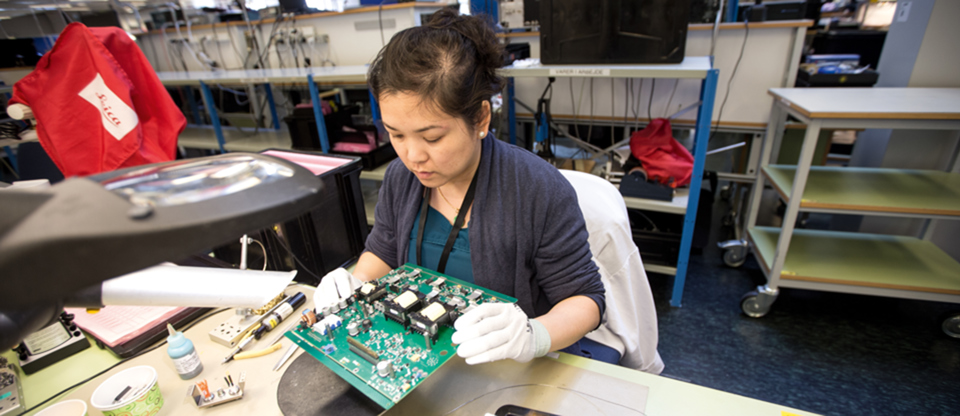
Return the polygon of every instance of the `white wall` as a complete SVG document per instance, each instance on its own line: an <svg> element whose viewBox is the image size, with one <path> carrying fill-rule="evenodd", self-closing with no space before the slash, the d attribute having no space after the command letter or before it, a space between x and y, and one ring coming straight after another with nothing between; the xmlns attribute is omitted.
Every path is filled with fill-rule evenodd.
<svg viewBox="0 0 960 416"><path fill-rule="evenodd" d="M905 22L895 19L890 28L878 68L881 75L877 87L960 87L960 48L956 45L960 35L960 27L955 20L960 14L960 2L953 0L911 0L910 13ZM863 132L858 139L852 161L856 166L875 166L895 168L945 170L960 146L960 132L933 130L896 130L878 129ZM881 217L864 217L860 228L862 232L919 236L924 220ZM937 220L930 225L935 228L931 240L951 256L960 262L960 224L959 220Z"/></svg>
<svg viewBox="0 0 960 416"><path fill-rule="evenodd" d="M311 28L315 34L326 34L329 38L329 44L311 44L305 48L315 66L320 65L320 61L325 58L339 65L361 65L370 63L382 46L377 10L365 12L340 14L286 21L281 23L277 28L284 30ZM201 51L201 39L206 47L207 55L217 62L223 61L228 69L241 69L242 57L247 54L244 33L248 30L244 24L222 27L191 30L192 37L188 35L186 28L181 26L179 34L173 31L153 32L138 37L138 42L151 63L157 71L183 70L176 47L171 41L182 38L192 38L191 47L196 51ZM420 14L436 11L438 6L383 9L382 14L384 25L383 37L388 41L396 32L420 24ZM185 49L184 56L188 70L208 70L198 60L191 57ZM274 23L264 23L261 31L254 30L262 36L260 46L265 47ZM286 67L294 66L294 57L285 44L280 49ZM265 56L272 68L279 68L279 59L273 47ZM218 51L214 38L221 45ZM301 58L299 66L304 66ZM303 54L298 47L298 54Z"/></svg>

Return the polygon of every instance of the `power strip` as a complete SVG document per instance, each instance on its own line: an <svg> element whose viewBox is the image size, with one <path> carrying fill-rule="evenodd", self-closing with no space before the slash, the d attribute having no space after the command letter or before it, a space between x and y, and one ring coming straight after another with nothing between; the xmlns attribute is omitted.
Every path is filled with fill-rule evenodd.
<svg viewBox="0 0 960 416"><path fill-rule="evenodd" d="M263 315L250 315L246 316L234 315L209 332L210 339L220 344L231 348L235 346L242 338L251 329L258 324Z"/></svg>
<svg viewBox="0 0 960 416"><path fill-rule="evenodd" d="M0 356L0 415L15 414L21 413L24 409L22 402L23 395L16 368L13 364L7 362L6 358Z"/></svg>

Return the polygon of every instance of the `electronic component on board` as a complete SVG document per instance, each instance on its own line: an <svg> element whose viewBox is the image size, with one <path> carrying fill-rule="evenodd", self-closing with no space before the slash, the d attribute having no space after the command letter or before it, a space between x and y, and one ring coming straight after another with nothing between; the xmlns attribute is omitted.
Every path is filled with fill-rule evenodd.
<svg viewBox="0 0 960 416"><path fill-rule="evenodd" d="M358 341L352 337L347 337L349 351L353 352L372 364L376 365L379 364L379 359L380 357L378 353L362 343Z"/></svg>
<svg viewBox="0 0 960 416"><path fill-rule="evenodd" d="M368 282L363 284L358 290L359 293L362 299L366 300L368 302L374 302L387 295L387 291L385 287L377 284Z"/></svg>
<svg viewBox="0 0 960 416"><path fill-rule="evenodd" d="M312 309L307 309L303 311L301 317L301 321L300 328L306 328L311 327L318 322L317 317L315 313Z"/></svg>
<svg viewBox="0 0 960 416"><path fill-rule="evenodd" d="M380 361L377 365L377 372L380 377L387 378L394 378L394 369L392 361Z"/></svg>
<svg viewBox="0 0 960 416"><path fill-rule="evenodd" d="M382 278L362 284L347 301L344 309L338 302L335 309L325 314L318 310L317 323L309 328L295 329L286 333L287 337L385 409L399 402L428 377L456 355L457 346L452 343L453 324L466 310L497 299L515 302L512 298L448 276L407 264L390 272ZM480 293L476 298L467 300L475 292Z"/></svg>
<svg viewBox="0 0 960 416"><path fill-rule="evenodd" d="M458 297L453 297L449 299L447 303L452 306L456 309L461 311L466 308L467 304L464 300Z"/></svg>
<svg viewBox="0 0 960 416"><path fill-rule="evenodd" d="M474 290L473 292L468 295L467 294L467 299L471 301L475 301L481 297L482 296L482 292L478 290Z"/></svg>
<svg viewBox="0 0 960 416"><path fill-rule="evenodd" d="M441 303L435 302L418 312L410 314L410 328L415 331L429 337L432 341L436 341L439 325L448 323L450 318L448 314L448 310Z"/></svg>
<svg viewBox="0 0 960 416"><path fill-rule="evenodd" d="M384 315L388 318L393 320L405 326L408 324L408 318L410 313L419 310L422 304L418 292L407 290L392 300L383 302L385 303Z"/></svg>

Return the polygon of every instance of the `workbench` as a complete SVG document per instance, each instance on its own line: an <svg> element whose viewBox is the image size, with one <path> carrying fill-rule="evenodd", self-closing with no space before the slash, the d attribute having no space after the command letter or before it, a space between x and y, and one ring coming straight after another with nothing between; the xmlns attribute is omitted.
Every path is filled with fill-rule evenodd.
<svg viewBox="0 0 960 416"><path fill-rule="evenodd" d="M166 345L144 355L130 360L52 401L47 405L68 399L81 399L88 403L93 392L104 380L124 369L139 365L150 365L158 371L160 389L165 403L157 415L281 415L277 392L285 372L304 353L301 349L277 372L271 370L292 341L283 338L281 350L266 356L220 364L230 349L209 339L208 332L235 313L227 310L199 322L183 334L194 343L204 368L200 375L188 381L179 378L166 352ZM592 400L603 406L602 400L620 401L624 397L611 397L618 392L647 392L644 413L650 415L685 415L708 414L716 416L744 416L749 415L772 416L808 416L812 413L728 393L661 376L653 375L580 357L560 354L534 360L526 365L507 360L498 365L550 372L562 376L547 381L550 397L575 401ZM434 382L420 387L397 406L384 414L438 414L452 409L462 402L463 397L480 396L490 391L463 389L478 377L488 377L496 367L470 366L456 357L428 380ZM92 346L87 349L35 374L22 377L25 405L32 406L61 390L120 361L108 351ZM185 399L187 388L194 382L205 379L213 386L221 386L226 371L236 380L241 372L247 372L243 399L199 411L191 401ZM304 293L309 300L294 313L312 306L313 287L300 285L287 287L286 294ZM591 387L593 398L563 388L578 390L586 388L577 384L584 380L606 380L607 385ZM250 346L249 350L262 349L277 334L270 332L261 340ZM471 404L452 414L476 414L480 410L493 412L497 409L480 409ZM521 395L519 405L542 405L538 397ZM514 379L501 379L493 381L508 389L518 383ZM8 351L1 355L16 363L14 352ZM287 319L278 326L278 330L285 328L294 321ZM99 416L100 412L90 406L89 416ZM437 393L437 389L447 389L450 397ZM638 414L626 411L616 414Z"/></svg>

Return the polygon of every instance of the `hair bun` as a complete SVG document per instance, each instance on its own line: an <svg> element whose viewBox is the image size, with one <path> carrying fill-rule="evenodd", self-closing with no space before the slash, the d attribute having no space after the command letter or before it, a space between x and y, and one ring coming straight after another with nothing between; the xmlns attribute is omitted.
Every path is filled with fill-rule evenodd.
<svg viewBox="0 0 960 416"><path fill-rule="evenodd" d="M456 9L444 8L430 16L426 26L433 29L452 30L458 33L466 39L472 42L476 50L477 65L488 71L494 72L503 65L504 51L492 28L494 24L488 15L469 16L460 14Z"/></svg>

